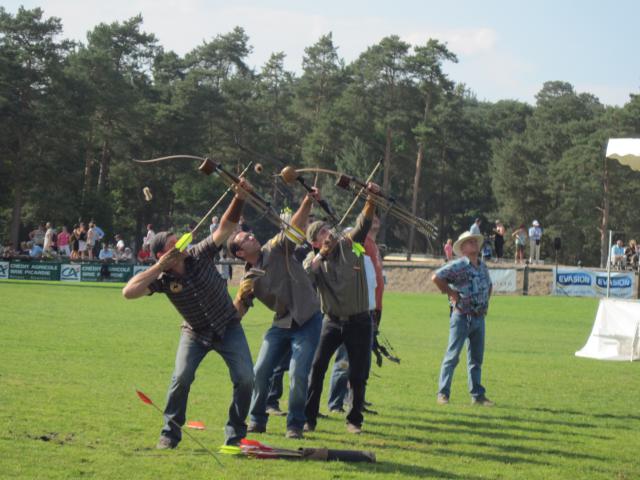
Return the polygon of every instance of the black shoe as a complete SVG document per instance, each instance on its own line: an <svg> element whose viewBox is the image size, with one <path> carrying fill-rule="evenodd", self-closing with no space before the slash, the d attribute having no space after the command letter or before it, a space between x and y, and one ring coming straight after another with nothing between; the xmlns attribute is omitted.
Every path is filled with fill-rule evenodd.
<svg viewBox="0 0 640 480"><path fill-rule="evenodd" d="M365 406L362 409L362 413L366 413L372 415L378 415L378 412L374 410L370 409Z"/></svg>
<svg viewBox="0 0 640 480"><path fill-rule="evenodd" d="M248 424L247 432L254 433L266 433L266 425L259 425L255 423L252 422Z"/></svg>
<svg viewBox="0 0 640 480"><path fill-rule="evenodd" d="M171 449L175 449L179 443L168 437L163 435L164 436L160 436L159 440L156 446L156 449L162 450Z"/></svg>

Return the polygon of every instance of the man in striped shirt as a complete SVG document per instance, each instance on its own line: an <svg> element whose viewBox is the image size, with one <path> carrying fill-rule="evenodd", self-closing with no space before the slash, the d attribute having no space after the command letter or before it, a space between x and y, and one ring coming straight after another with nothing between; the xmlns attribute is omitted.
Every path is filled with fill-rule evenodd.
<svg viewBox="0 0 640 480"><path fill-rule="evenodd" d="M228 367L233 384L233 395L225 430L226 444L237 444L246 434L247 427L245 421L248 412L253 384L253 367L250 352L238 313L228 293L226 282L222 279L215 266L218 252L230 234L236 229L242 210L246 193L251 187L246 181L242 180L231 203L222 218L219 228L188 251L182 253L174 247L178 238L171 232L158 232L150 242L152 256L159 260L149 269L134 276L123 289L124 298L133 299L156 293L164 293L183 317L182 332L164 414L165 421L157 448L162 449L175 448L181 440L181 427L185 423L188 394L197 368L208 352L213 350L221 355Z"/></svg>

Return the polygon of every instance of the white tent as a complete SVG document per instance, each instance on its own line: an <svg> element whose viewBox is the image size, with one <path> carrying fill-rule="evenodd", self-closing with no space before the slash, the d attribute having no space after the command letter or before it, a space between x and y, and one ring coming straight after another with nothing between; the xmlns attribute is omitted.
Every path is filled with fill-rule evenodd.
<svg viewBox="0 0 640 480"><path fill-rule="evenodd" d="M640 302L609 299L601 299L591 334L585 346L575 354L576 356L604 360L631 361L640 359Z"/></svg>
<svg viewBox="0 0 640 480"><path fill-rule="evenodd" d="M609 158L618 160L621 164L629 166L631 169L640 171L640 139L626 138L610 138L607 145L606 157Z"/></svg>

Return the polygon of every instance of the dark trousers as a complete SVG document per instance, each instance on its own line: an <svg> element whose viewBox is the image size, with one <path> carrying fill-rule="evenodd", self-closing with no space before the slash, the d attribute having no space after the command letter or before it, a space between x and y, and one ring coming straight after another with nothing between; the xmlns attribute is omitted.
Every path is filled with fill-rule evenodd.
<svg viewBox="0 0 640 480"><path fill-rule="evenodd" d="M291 361L292 353L290 347L289 349L280 362L275 368L269 382L269 391L266 404L268 409L269 408L279 409L279 401L283 394L283 379L285 372L289 371L289 366Z"/></svg>
<svg viewBox="0 0 640 480"><path fill-rule="evenodd" d="M372 324L369 312L364 312L352 316L346 321L337 321L325 316L320 337L320 341L313 359L305 408L305 414L310 425L316 425L325 374L332 356L341 344L345 345L349 360L349 382L353 391L353 404L347 415L347 422L360 427L363 421L362 413L368 368L370 361L372 330Z"/></svg>

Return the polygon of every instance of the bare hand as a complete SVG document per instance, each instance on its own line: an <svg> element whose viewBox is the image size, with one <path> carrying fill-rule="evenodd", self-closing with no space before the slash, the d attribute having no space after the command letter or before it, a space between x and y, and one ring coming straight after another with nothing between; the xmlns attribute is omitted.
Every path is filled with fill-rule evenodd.
<svg viewBox="0 0 640 480"><path fill-rule="evenodd" d="M242 177L238 183L233 188L235 193L238 198L243 200L247 197L249 192L253 192L253 188L251 184L243 177Z"/></svg>
<svg viewBox="0 0 640 480"><path fill-rule="evenodd" d="M182 256L182 252L181 252L175 247L163 254L158 261L159 268L164 272L169 270L177 264Z"/></svg>
<svg viewBox="0 0 640 480"><path fill-rule="evenodd" d="M316 187L311 187L311 191L309 191L307 195L313 199L318 202L321 200L322 200L320 189Z"/></svg>
<svg viewBox="0 0 640 480"><path fill-rule="evenodd" d="M456 291L452 289L448 295L450 301L454 306L457 305L460 297L459 292Z"/></svg>
<svg viewBox="0 0 640 480"><path fill-rule="evenodd" d="M376 194L380 193L381 190L379 186L376 184L372 182L369 182L367 185L367 189L372 193Z"/></svg>

